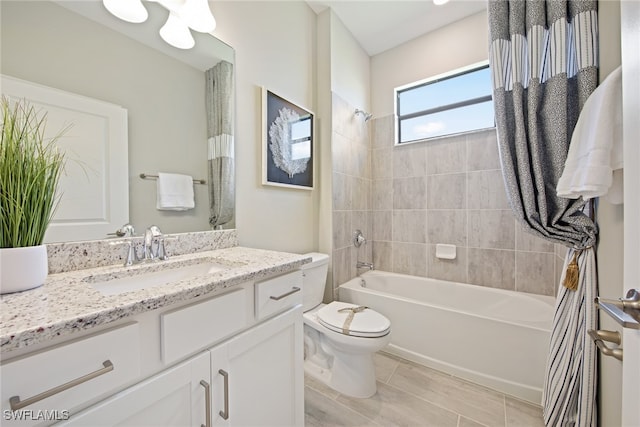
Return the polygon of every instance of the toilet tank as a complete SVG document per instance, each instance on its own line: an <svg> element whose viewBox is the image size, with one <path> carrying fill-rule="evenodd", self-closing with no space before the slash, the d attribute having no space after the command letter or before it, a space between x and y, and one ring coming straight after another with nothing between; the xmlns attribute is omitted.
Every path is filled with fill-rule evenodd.
<svg viewBox="0 0 640 427"><path fill-rule="evenodd" d="M315 253L308 253L303 256L312 257L312 263L304 264L301 268L303 272L303 311L307 311L315 307L323 301L325 287L328 269L329 257L327 254Z"/></svg>

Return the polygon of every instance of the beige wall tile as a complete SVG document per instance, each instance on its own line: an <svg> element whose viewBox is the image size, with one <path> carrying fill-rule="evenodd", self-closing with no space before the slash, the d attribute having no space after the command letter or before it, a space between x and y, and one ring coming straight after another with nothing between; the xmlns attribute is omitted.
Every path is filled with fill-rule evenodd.
<svg viewBox="0 0 640 427"><path fill-rule="evenodd" d="M374 119L372 122L371 134L372 148L392 147L394 143L394 116L392 115Z"/></svg>
<svg viewBox="0 0 640 427"><path fill-rule="evenodd" d="M372 150L372 178L378 179L382 179L393 178L393 152L391 147L386 147L384 148L376 149Z"/></svg>
<svg viewBox="0 0 640 427"><path fill-rule="evenodd" d="M334 289L340 285L351 279L351 267L352 263L351 256L351 248L349 247L337 250L334 250L332 254L333 276Z"/></svg>
<svg viewBox="0 0 640 427"><path fill-rule="evenodd" d="M421 144L427 144L427 170L428 174L456 173L465 171L466 143L466 137L463 135L445 138L435 141Z"/></svg>
<svg viewBox="0 0 640 427"><path fill-rule="evenodd" d="M371 180L355 177L350 177L351 182L352 200L351 204L350 209L357 210L365 210L370 209L371 201Z"/></svg>
<svg viewBox="0 0 640 427"><path fill-rule="evenodd" d="M554 295L555 285L555 255L550 253L528 252L516 252L516 290L522 292L526 292L547 295Z"/></svg>
<svg viewBox="0 0 640 427"><path fill-rule="evenodd" d="M436 245L429 244L428 247L427 267L428 277L438 279L464 283L468 283L467 264L467 247L456 247L456 258L452 260L446 259L441 259L436 257Z"/></svg>
<svg viewBox="0 0 640 427"><path fill-rule="evenodd" d="M489 171L471 172L467 174L467 209L510 209L504 188L504 182L500 170Z"/></svg>
<svg viewBox="0 0 640 427"><path fill-rule="evenodd" d="M468 210L469 237L468 241L469 247L482 248L505 249L515 249L515 220L510 210Z"/></svg>
<svg viewBox="0 0 640 427"><path fill-rule="evenodd" d="M333 206L333 210L352 210L352 177L339 173L333 172L333 186L332 190Z"/></svg>
<svg viewBox="0 0 640 427"><path fill-rule="evenodd" d="M424 144L411 144L406 146L397 146L393 148L393 178L422 177L426 175L426 150Z"/></svg>
<svg viewBox="0 0 640 427"><path fill-rule="evenodd" d="M427 205L428 209L464 209L466 206L466 177L464 173L458 174L430 175L427 178Z"/></svg>
<svg viewBox="0 0 640 427"><path fill-rule="evenodd" d="M543 252L554 253L554 244L525 230L521 224L516 222L516 249L520 251Z"/></svg>
<svg viewBox="0 0 640 427"><path fill-rule="evenodd" d="M339 172L344 174L348 173L351 162L351 154L350 141L344 136L337 132L332 132L332 168L334 172Z"/></svg>
<svg viewBox="0 0 640 427"><path fill-rule="evenodd" d="M425 277L427 276L426 256L426 244L412 243L405 243L393 242L392 246L393 272L418 276Z"/></svg>
<svg viewBox="0 0 640 427"><path fill-rule="evenodd" d="M437 243L452 244L459 246L467 246L467 210L427 210L427 239L428 243L437 244Z"/></svg>
<svg viewBox="0 0 640 427"><path fill-rule="evenodd" d="M374 179L372 182L372 210L389 210L393 209L393 179Z"/></svg>
<svg viewBox="0 0 640 427"><path fill-rule="evenodd" d="M496 131L494 130L487 131L469 134L467 136L467 171L491 170L500 169L500 164Z"/></svg>
<svg viewBox="0 0 640 427"><path fill-rule="evenodd" d="M392 241L392 213L391 209L386 211L372 211L372 219L373 223L372 228L372 239L378 241Z"/></svg>
<svg viewBox="0 0 640 427"><path fill-rule="evenodd" d="M426 210L395 210L393 213L393 242L399 242L426 243Z"/></svg>
<svg viewBox="0 0 640 427"><path fill-rule="evenodd" d="M427 190L424 177L416 177L412 178L393 179L393 209L426 209L427 201Z"/></svg>
<svg viewBox="0 0 640 427"><path fill-rule="evenodd" d="M334 249L339 249L350 246L351 215L350 211L333 211L333 245Z"/></svg>
<svg viewBox="0 0 640 427"><path fill-rule="evenodd" d="M389 272L393 271L392 242L387 242L373 241L373 262L375 270L380 270Z"/></svg>
<svg viewBox="0 0 640 427"><path fill-rule="evenodd" d="M468 259L468 271L469 283L483 286L513 290L515 290L515 251L503 250L469 248L467 253Z"/></svg>

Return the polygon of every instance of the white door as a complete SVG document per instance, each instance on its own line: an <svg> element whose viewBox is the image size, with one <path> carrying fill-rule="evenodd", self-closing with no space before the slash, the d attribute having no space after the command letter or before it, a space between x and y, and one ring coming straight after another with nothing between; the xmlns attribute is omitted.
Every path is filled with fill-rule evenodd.
<svg viewBox="0 0 640 427"><path fill-rule="evenodd" d="M65 169L59 182L60 202L44 238L45 243L80 240L103 239L129 221L128 176L128 139L127 110L114 104L3 75L0 84L3 94L15 99L27 99L39 115L46 114L45 138L56 136L65 128L64 134L57 142L58 148L65 153Z"/></svg>
<svg viewBox="0 0 640 427"><path fill-rule="evenodd" d="M304 384L301 306L299 306L269 320L212 349L211 358L213 425L228 426L304 426Z"/></svg>
<svg viewBox="0 0 640 427"><path fill-rule="evenodd" d="M640 146L640 93L640 9L640 2L632 1L621 1L622 49L623 81L623 97L624 155L625 159L624 178L624 285L625 289L635 288L640 290ZM625 328L623 334L623 363L622 422L623 426L640 426L640 330Z"/></svg>
<svg viewBox="0 0 640 427"><path fill-rule="evenodd" d="M71 417L69 421L59 424L65 426L198 426L205 425L207 408L206 399L210 378L210 353L205 352L174 367L162 372L107 399Z"/></svg>

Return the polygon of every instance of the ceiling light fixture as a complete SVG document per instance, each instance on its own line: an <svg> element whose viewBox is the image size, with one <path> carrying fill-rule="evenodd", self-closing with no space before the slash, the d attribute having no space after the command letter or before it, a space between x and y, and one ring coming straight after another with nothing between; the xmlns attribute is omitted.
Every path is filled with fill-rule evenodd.
<svg viewBox="0 0 640 427"><path fill-rule="evenodd" d="M115 16L122 20L133 23L143 23L148 17L148 12L142 4L141 0L103 0L103 3L106 9Z"/></svg>
<svg viewBox="0 0 640 427"><path fill-rule="evenodd" d="M433 3L438 6L443 5L449 2L449 0L433 0Z"/></svg>
<svg viewBox="0 0 640 427"><path fill-rule="evenodd" d="M190 49L196 44L189 29L204 33L211 33L217 25L208 4L208 0L149 0L160 4L170 12L166 22L160 30L160 36L167 43L179 49ZM139 23L147 20L148 14L141 0L103 0L104 7L115 16L128 22Z"/></svg>

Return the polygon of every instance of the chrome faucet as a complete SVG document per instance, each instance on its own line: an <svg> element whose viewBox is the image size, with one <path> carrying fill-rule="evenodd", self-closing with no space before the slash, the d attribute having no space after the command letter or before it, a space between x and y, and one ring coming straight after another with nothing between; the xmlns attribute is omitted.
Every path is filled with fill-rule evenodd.
<svg viewBox="0 0 640 427"><path fill-rule="evenodd" d="M356 268L359 269L363 269L365 268L371 271L372 270L374 270L374 266L373 263L365 262L361 261L357 261Z"/></svg>
<svg viewBox="0 0 640 427"><path fill-rule="evenodd" d="M159 227L152 225L145 232L143 250L143 260L153 260L155 259L164 260L168 258L166 253L164 241L164 237ZM153 248L155 243L155 249Z"/></svg>

